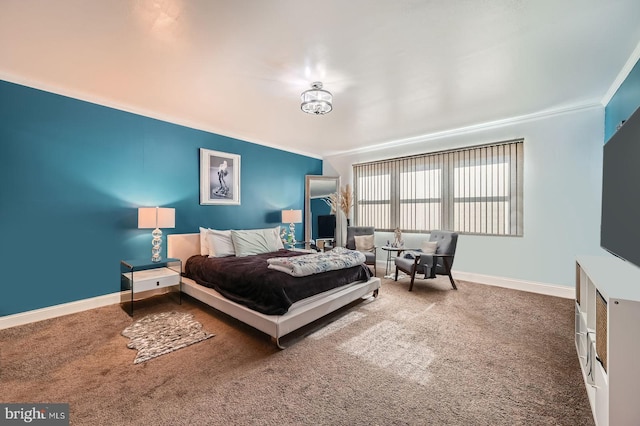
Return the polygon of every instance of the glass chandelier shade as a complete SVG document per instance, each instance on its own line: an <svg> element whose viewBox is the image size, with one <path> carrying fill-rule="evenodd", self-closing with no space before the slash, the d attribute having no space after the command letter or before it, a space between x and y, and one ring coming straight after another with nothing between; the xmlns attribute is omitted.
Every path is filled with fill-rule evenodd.
<svg viewBox="0 0 640 426"><path fill-rule="evenodd" d="M310 114L321 115L328 113L332 110L332 93L322 89L323 86L321 82L314 82L311 86L312 88L302 93L301 98L302 103L301 106L302 111Z"/></svg>

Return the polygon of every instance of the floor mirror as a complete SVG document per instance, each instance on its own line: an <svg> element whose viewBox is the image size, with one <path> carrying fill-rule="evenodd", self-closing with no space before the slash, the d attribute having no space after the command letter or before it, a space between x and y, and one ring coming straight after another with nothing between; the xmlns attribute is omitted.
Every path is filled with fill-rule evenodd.
<svg viewBox="0 0 640 426"><path fill-rule="evenodd" d="M305 241L315 241L318 248L322 249L325 244L332 245L341 237L337 233L341 228L340 219L340 215L333 211L328 198L333 194L338 194L340 190L340 177L313 175L307 175L305 185Z"/></svg>

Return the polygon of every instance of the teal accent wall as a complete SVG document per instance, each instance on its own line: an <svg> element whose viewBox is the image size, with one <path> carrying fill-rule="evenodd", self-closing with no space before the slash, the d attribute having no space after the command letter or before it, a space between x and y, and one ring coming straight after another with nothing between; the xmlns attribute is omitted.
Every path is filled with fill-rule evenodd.
<svg viewBox="0 0 640 426"><path fill-rule="evenodd" d="M618 125L624 120L628 119L631 115L640 105L640 62L639 60L606 106L605 111L605 141L608 141L610 137L614 134Z"/></svg>
<svg viewBox="0 0 640 426"><path fill-rule="evenodd" d="M166 257L166 234L196 232L200 226L222 229L259 228L281 225L281 209L303 209L305 174L323 174L321 160L157 120L11 83L0 81L0 255L4 265L0 303L0 316L22 312L120 291L119 264L120 259L151 257L151 230L137 230L137 206L175 207L176 211L176 229L164 230L162 257ZM199 147L241 155L241 206L200 206L199 201ZM303 228L298 226L295 239L303 240Z"/></svg>

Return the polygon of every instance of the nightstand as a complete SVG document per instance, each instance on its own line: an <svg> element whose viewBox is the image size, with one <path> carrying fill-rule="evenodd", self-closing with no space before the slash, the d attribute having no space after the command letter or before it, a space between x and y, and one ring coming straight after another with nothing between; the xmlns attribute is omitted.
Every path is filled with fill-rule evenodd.
<svg viewBox="0 0 640 426"><path fill-rule="evenodd" d="M133 317L134 295L139 295L144 292L176 286L178 287L178 303L181 304L181 277L182 263L180 259L170 258L157 262L152 262L148 259L120 260L121 276L121 303L130 303L129 314ZM130 295L130 300L122 300L127 299L127 295Z"/></svg>
<svg viewBox="0 0 640 426"><path fill-rule="evenodd" d="M314 249L311 242L301 241L297 241L294 243L287 242L283 244L287 250L300 252L311 253L317 253L317 250Z"/></svg>

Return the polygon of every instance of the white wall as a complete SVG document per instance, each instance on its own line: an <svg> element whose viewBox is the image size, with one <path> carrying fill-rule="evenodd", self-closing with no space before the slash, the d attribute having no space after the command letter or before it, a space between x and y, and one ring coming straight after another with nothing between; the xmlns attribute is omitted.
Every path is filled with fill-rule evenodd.
<svg viewBox="0 0 640 426"><path fill-rule="evenodd" d="M520 138L524 138L524 237L497 237L470 235L460 235L454 267L454 271L571 287L575 286L575 257L579 254L607 254L599 246L602 158L604 127L604 107L590 107L546 116L515 120L507 124L451 134L446 136L369 152L332 156L324 159L324 174L341 175L343 184L352 181L352 164L388 158ZM428 236L419 234L403 235L406 247L419 247L419 242ZM389 233L377 233L376 244L379 248L393 235ZM384 255L380 249L378 255L381 260Z"/></svg>

